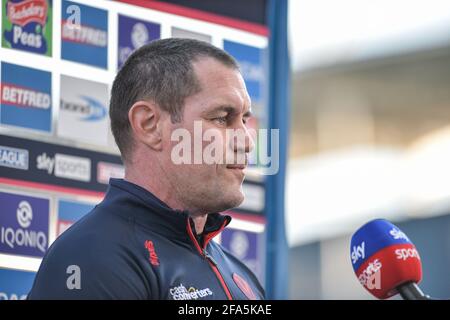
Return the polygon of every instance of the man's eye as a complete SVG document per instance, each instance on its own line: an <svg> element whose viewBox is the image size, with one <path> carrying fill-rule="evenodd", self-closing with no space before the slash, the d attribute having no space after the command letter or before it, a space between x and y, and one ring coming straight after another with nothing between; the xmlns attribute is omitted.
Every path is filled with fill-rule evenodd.
<svg viewBox="0 0 450 320"><path fill-rule="evenodd" d="M218 117L216 118L212 119L220 124L226 124L227 122L227 117Z"/></svg>

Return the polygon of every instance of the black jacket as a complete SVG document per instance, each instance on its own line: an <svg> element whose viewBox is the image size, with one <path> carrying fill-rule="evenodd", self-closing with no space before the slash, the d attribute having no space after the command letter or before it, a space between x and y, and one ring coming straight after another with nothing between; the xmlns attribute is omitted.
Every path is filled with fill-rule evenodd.
<svg viewBox="0 0 450 320"><path fill-rule="evenodd" d="M43 260L28 298L33 299L227 299L264 299L264 291L255 276L247 267L224 248L211 239L220 233L231 222L231 217L217 213L208 215L203 235L196 238L194 224L187 212L173 210L145 189L121 179L111 179L109 187L104 200L89 213L60 236L50 247Z"/></svg>

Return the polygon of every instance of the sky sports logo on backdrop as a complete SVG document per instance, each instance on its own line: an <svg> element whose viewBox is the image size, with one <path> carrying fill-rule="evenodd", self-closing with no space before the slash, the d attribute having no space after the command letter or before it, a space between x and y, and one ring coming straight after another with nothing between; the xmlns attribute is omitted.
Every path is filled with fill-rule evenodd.
<svg viewBox="0 0 450 320"><path fill-rule="evenodd" d="M2 124L31 129L47 132L51 132L52 103L51 88L51 73L35 69L29 68L3 62L1 66L1 96L0 123Z"/></svg>
<svg viewBox="0 0 450 320"><path fill-rule="evenodd" d="M48 175L52 175L56 177L61 178L79 181L87 182L91 182L91 160L88 158L69 155L56 153L53 156L44 152L37 156L36 161L36 169L46 171Z"/></svg>
<svg viewBox="0 0 450 320"><path fill-rule="evenodd" d="M2 205L2 213L0 216L0 253L22 255L36 257L43 257L46 251L48 244L49 216L49 199L34 197L24 195L0 192L0 202Z"/></svg>
<svg viewBox="0 0 450 320"><path fill-rule="evenodd" d="M5 48L11 48L51 56L52 52L52 0L2 0L4 12L2 22L2 46Z"/></svg>

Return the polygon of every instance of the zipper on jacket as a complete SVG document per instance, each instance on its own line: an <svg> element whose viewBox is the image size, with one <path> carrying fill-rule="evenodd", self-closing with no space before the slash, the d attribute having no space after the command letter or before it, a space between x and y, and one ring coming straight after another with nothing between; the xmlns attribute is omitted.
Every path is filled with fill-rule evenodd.
<svg viewBox="0 0 450 320"><path fill-rule="evenodd" d="M224 280L224 279L217 266L217 262L213 259L213 257L206 252L206 247L207 243L205 240L203 251L199 244L192 231L189 218L187 220L187 228L188 234L197 249L198 253L203 257L204 257L214 272L227 296L228 300L233 300L231 293Z"/></svg>

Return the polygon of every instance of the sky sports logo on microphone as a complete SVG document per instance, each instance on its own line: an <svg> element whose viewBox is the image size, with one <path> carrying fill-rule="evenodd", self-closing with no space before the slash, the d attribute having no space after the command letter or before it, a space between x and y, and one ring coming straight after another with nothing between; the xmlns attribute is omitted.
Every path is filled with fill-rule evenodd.
<svg viewBox="0 0 450 320"><path fill-rule="evenodd" d="M402 248L404 249L399 249L395 250L396 257L398 260L402 260L404 261L411 258L421 260L418 251L414 248Z"/></svg>
<svg viewBox="0 0 450 320"><path fill-rule="evenodd" d="M389 232L389 233L393 238L393 239L397 240L402 239L408 241L410 241L408 237L407 237L405 233L404 233L398 229L394 227Z"/></svg>
<svg viewBox="0 0 450 320"><path fill-rule="evenodd" d="M365 268L359 273L358 278L359 282L365 287L370 290L379 289L381 289L381 270L383 265L379 259L374 259L374 260L370 262L366 268Z"/></svg>
<svg viewBox="0 0 450 320"><path fill-rule="evenodd" d="M351 254L352 264L355 264L360 258L363 259L365 258L365 242L362 242L361 245L357 246L353 246L353 248Z"/></svg>
<svg viewBox="0 0 450 320"><path fill-rule="evenodd" d="M387 220L377 219L366 224L356 231L351 240L350 249L350 254L354 271L359 281L371 294L380 299L386 299L398 293L398 287L406 283L417 283L421 281L422 275L422 269L419 255L414 245L403 232Z"/></svg>

